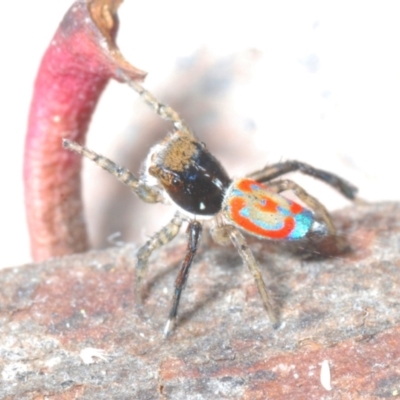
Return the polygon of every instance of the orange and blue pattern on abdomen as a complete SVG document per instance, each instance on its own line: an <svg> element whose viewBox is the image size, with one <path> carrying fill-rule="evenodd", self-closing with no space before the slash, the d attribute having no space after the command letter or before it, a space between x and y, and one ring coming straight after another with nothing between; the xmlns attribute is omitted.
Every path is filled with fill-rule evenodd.
<svg viewBox="0 0 400 400"><path fill-rule="evenodd" d="M223 213L237 226L247 232L258 237L279 240L294 240L304 238L309 231L312 225L314 220L312 212L306 209L299 204L288 199L268 189L268 187L256 181L246 178L233 181L226 193L223 204Z"/></svg>

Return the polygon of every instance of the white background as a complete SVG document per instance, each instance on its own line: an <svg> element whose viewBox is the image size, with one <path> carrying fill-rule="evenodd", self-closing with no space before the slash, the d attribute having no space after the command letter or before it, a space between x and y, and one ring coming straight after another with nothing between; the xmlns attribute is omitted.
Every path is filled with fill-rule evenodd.
<svg viewBox="0 0 400 400"><path fill-rule="evenodd" d="M222 160L234 174L243 173L271 161L294 158L340 174L360 187L360 197L372 201L400 199L399 171L400 95L400 45L399 2L389 2L307 2L238 1L126 0L120 8L121 27L117 43L128 60L149 73L145 85L159 95L173 90L179 82L179 64L184 60L194 60L199 53L216 61L254 49L259 56L249 69L249 76L229 91L229 109L234 121L252 121L251 134L240 137L243 143L234 154L222 156ZM22 160L26 122L35 74L41 58L63 15L71 4L70 0L42 0L38 2L25 0L4 3L2 7L1 39L0 92L2 138L0 164L0 268L30 261L23 203ZM137 115L136 95L123 85L113 84L108 87L95 116L87 139L91 147L114 158L119 158L114 143L129 140L126 136ZM94 203L102 194L104 174L88 166L87 173L94 178L87 180L85 196L88 208L102 212ZM324 194L324 187L320 192L330 209L347 204L331 191ZM93 237L97 228L89 212L89 222Z"/></svg>

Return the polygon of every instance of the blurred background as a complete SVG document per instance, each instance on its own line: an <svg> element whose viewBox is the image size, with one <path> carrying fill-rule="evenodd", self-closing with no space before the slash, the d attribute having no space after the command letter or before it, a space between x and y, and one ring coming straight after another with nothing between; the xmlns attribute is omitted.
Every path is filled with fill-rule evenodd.
<svg viewBox="0 0 400 400"><path fill-rule="evenodd" d="M129 62L149 73L144 85L159 98L174 107L220 160L232 176L239 176L270 163L290 159L297 159L341 175L358 186L360 197L369 201L400 200L398 177L400 162L398 141L400 129L400 25L398 21L398 3L330 2L215 1L190 2L179 0L125 0L120 9L119 47ZM64 14L73 2L69 0L6 2L3 6L3 21L0 26L3 55L0 97L3 132L0 165L2 187L0 201L0 268L30 262L28 240L23 203L22 160L26 123L35 75L42 56ZM148 109L128 87L111 81L101 100L90 128L87 141L88 146L137 172L150 147L164 137L169 127ZM169 219L173 210L167 207L142 204L124 187L97 167L87 163L84 172L85 207L93 246L98 248L110 245L106 238L117 231L121 233L120 240L142 242ZM297 174L295 179L332 210L350 204L322 183Z"/></svg>

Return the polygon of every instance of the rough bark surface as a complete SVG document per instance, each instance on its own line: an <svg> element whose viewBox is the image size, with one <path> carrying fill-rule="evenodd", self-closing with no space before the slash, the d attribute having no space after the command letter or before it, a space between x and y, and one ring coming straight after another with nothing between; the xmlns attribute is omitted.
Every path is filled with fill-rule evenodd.
<svg viewBox="0 0 400 400"><path fill-rule="evenodd" d="M162 340L162 329L167 316L176 268L184 254L185 240L183 235L153 256L147 277L142 309L135 305L134 280L135 246L131 245L51 260L43 263L6 269L0 272L0 399L217 399L368 399L396 397L400 392L400 203L384 203L350 207L335 214L335 222L353 250L349 254L306 261L286 246L249 239L279 312L281 324L277 329L271 326L263 309L253 280L231 247L218 247L205 239L195 259L183 297L176 330L168 340ZM321 383L321 366L325 359L329 364L332 382Z"/></svg>

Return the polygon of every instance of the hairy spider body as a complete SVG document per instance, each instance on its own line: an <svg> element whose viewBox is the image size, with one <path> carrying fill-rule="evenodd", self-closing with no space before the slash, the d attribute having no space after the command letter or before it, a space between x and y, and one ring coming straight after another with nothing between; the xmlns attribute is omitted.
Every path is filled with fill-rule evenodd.
<svg viewBox="0 0 400 400"><path fill-rule="evenodd" d="M211 232L215 241L222 244L232 243L249 269L255 280L264 306L272 323L276 323L277 319L259 267L240 230L263 239L284 240L297 240L305 238L310 234L335 236L336 232L328 212L322 204L291 180L273 180L284 174L296 170L324 181L350 199L354 199L357 189L345 180L329 172L317 169L304 163L296 161L288 161L268 166L243 178L232 180L220 163L195 136L173 109L160 103L154 96L137 83L131 80L121 72L121 77L163 118L173 123L174 129L163 141L152 148L146 160L144 170L139 179L125 168L77 143L64 139L63 147L89 158L130 188L144 201L151 203L162 202L174 205L177 210L171 221L147 241L137 252L136 281L136 289L139 294L142 280L145 275L149 258L153 251L171 241L178 233L183 222L187 222L188 243L186 253L175 282L175 287L169 317L164 330L164 337L168 336L173 327L177 314L182 291L198 246L202 230L202 220L212 220L213 224ZM289 189L305 204L307 208L278 194Z"/></svg>
<svg viewBox="0 0 400 400"><path fill-rule="evenodd" d="M205 145L194 139L193 135L179 131L168 135L164 141L152 149L145 168L148 174L156 178L155 184L161 184L173 203L189 214L200 216L213 216L221 210L224 194L231 181L228 175L218 160L206 149Z"/></svg>

